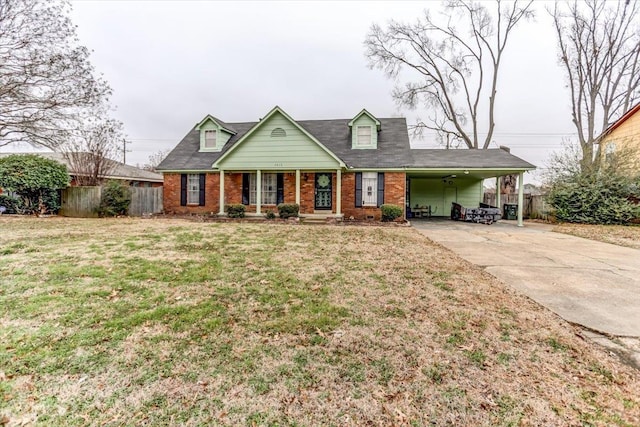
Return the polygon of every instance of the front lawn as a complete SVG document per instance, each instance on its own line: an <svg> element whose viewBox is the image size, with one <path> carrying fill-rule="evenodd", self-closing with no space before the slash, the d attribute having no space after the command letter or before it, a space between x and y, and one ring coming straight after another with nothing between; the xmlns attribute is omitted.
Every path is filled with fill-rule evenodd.
<svg viewBox="0 0 640 427"><path fill-rule="evenodd" d="M0 219L0 424L19 425L31 422L41 426L200 425L640 425L640 375L585 339L561 319L409 228L206 223L171 220L116 219L104 220L10 218Z"/></svg>
<svg viewBox="0 0 640 427"><path fill-rule="evenodd" d="M640 225L599 225L579 224L563 223L555 226L554 231L594 240L633 248L640 249Z"/></svg>

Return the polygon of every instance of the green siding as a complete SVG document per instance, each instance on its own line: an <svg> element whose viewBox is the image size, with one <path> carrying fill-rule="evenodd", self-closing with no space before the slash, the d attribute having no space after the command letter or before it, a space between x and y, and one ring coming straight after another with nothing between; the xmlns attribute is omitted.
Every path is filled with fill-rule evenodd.
<svg viewBox="0 0 640 427"><path fill-rule="evenodd" d="M375 121L370 118L367 114L361 114L353 123L351 128L352 134L352 149L377 149L377 129ZM356 145L357 137L357 126L368 126L371 128L372 142L371 146L364 147Z"/></svg>
<svg viewBox="0 0 640 427"><path fill-rule="evenodd" d="M258 125L259 127L222 160L218 167L225 170L271 169L336 169L340 167L339 163L319 145L311 139L280 113L276 112ZM286 137L271 137L271 131L276 128L283 128L286 133Z"/></svg>
<svg viewBox="0 0 640 427"><path fill-rule="evenodd" d="M450 205L445 206L445 197L455 197L456 202L465 207L478 207L482 199L482 180L458 178L445 181L444 183L442 179L410 178L410 207L421 206L432 206L432 216L450 216ZM449 189L446 195L445 188L455 189L455 192Z"/></svg>
<svg viewBox="0 0 640 427"><path fill-rule="evenodd" d="M220 147L221 150L223 147L233 135L228 133L223 130L221 130L218 134L218 138L216 142L218 147Z"/></svg>

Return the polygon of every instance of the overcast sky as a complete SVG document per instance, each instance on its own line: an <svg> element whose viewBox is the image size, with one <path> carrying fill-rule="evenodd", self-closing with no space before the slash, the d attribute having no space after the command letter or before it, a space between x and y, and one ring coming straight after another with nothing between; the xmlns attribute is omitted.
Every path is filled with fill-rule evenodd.
<svg viewBox="0 0 640 427"><path fill-rule="evenodd" d="M151 153L174 147L191 128L208 113L228 122L257 120L277 104L295 119L323 119L352 117L364 107L378 117L405 116L410 124L428 112L399 110L390 95L395 83L385 77L380 70L368 68L362 43L372 23L384 24L391 19L407 21L416 19L425 8L440 8L440 1L382 2L324 1L320 2L106 1L74 0L72 14L81 43L93 51L91 61L113 87L114 116L123 122L131 144L127 159L128 164L145 163ZM559 147L563 138L574 133L570 119L569 100L561 68L558 64L552 22L538 2L536 22L523 22L511 39L500 74L496 118L495 146L508 144L514 154L543 168L550 151ZM427 134L423 141L413 140L414 146L437 147L433 134Z"/></svg>

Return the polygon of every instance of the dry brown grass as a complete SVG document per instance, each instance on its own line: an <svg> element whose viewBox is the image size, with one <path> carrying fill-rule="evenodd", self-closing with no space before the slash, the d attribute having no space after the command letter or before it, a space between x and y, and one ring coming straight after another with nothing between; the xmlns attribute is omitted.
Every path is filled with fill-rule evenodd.
<svg viewBox="0 0 640 427"><path fill-rule="evenodd" d="M619 225L600 225L578 224L563 223L555 226L553 231L572 235L589 239L617 245L640 249L640 225L634 225L627 226Z"/></svg>
<svg viewBox="0 0 640 427"><path fill-rule="evenodd" d="M265 224L210 224L171 220L94 220L11 218L0 218L0 414L13 426L25 421L38 425L594 425L640 425L640 376L580 336L579 332L553 314L409 228L348 227Z"/></svg>

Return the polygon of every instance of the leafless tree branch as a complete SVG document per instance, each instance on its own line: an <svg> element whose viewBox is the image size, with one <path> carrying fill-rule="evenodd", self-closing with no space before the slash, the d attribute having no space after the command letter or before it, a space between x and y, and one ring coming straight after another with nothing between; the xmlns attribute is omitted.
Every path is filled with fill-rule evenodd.
<svg viewBox="0 0 640 427"><path fill-rule="evenodd" d="M152 154L148 157L148 161L143 166L137 166L147 171L156 172L157 167L167 156L171 150L167 149L165 150L161 150L156 152Z"/></svg>
<svg viewBox="0 0 640 427"><path fill-rule="evenodd" d="M70 4L65 0L0 0L0 147L15 142L24 142L37 146L55 148L68 138L71 132L80 126L80 120L87 109L93 109L106 102L111 90L103 79L94 76L94 70L89 61L89 51L78 43L75 27L69 17Z"/></svg>
<svg viewBox="0 0 640 427"><path fill-rule="evenodd" d="M423 105L434 113L427 122L420 121L413 130L428 129L436 130L442 138L453 137L472 149L489 148L495 128L494 112L499 69L509 36L518 23L533 16L531 8L532 1L511 3L511 7L503 7L500 0L494 0L495 11L491 12L485 4L464 0L449 0L444 2L443 14L449 18L443 24L426 10L422 19L412 24L407 24L391 21L386 29L374 24L371 28L365 41L366 54L371 68L380 68L391 78L398 78L402 69L411 70L419 79L397 86L392 95L399 105L414 109ZM486 138L480 140L482 129L486 129Z"/></svg>
<svg viewBox="0 0 640 427"><path fill-rule="evenodd" d="M124 137L121 122L111 119L98 118L88 121L87 125L77 131L63 144L57 147L68 162L70 174L74 176L78 186L92 186L99 185L111 174L118 164L116 160L121 153L121 142Z"/></svg>
<svg viewBox="0 0 640 427"><path fill-rule="evenodd" d="M638 100L640 81L639 65L640 53L640 41L638 3L634 1L607 2L602 0L576 0L555 4L554 10L549 10L553 17L559 48L559 60L565 71L571 96L572 120L578 132L578 138L582 154L580 164L583 169L589 169L596 166L599 155L595 155L598 138L614 120L630 109Z"/></svg>

